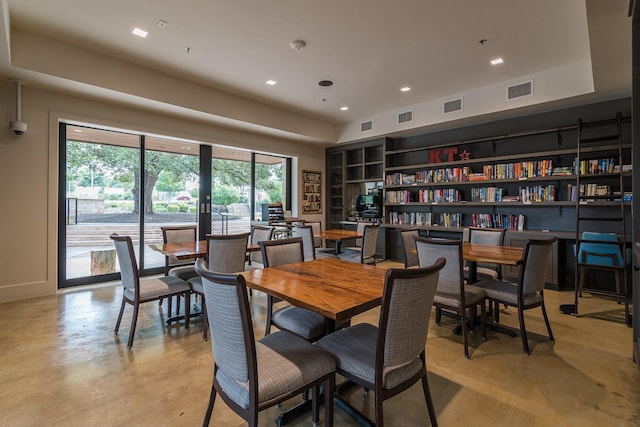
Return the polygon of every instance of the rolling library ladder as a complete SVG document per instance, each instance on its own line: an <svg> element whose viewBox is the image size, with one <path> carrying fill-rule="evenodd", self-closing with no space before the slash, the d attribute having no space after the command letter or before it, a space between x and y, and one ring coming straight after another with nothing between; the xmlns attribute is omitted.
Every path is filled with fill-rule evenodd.
<svg viewBox="0 0 640 427"><path fill-rule="evenodd" d="M624 322L628 325L632 324L629 312L629 298L627 290L627 267L631 259L626 246L625 174L630 175L624 166L622 134L622 117L618 112L615 121L613 133L599 134L589 129L593 126L601 126L603 122L586 124L579 120L577 126L578 141L576 158L574 164L576 181L571 195L576 204L575 267L575 291L574 304L565 304L560 306L560 311L565 314L578 315L578 304L583 292L614 297L624 304L625 314ZM585 279L589 270L597 270L611 272L615 275L615 290L600 288L596 289L584 287ZM588 213L589 209L580 209L590 204L598 204L611 206L606 212L597 215Z"/></svg>

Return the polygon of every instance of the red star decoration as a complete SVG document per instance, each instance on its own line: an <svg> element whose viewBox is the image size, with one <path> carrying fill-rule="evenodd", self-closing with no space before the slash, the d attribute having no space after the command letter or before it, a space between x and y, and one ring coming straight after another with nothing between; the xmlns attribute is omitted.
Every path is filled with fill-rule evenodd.
<svg viewBox="0 0 640 427"><path fill-rule="evenodd" d="M471 153L466 150L465 149L461 155L460 153L460 159L463 160L468 160L470 159L470 155Z"/></svg>

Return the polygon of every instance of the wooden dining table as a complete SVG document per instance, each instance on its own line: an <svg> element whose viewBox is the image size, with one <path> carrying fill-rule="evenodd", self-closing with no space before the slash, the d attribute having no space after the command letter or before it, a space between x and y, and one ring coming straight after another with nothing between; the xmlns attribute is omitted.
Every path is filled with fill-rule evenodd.
<svg viewBox="0 0 640 427"><path fill-rule="evenodd" d="M372 266L329 258L324 258L311 261L286 264L275 267L251 270L242 272L248 287L267 293L295 305L322 314L326 318L325 333L336 330L336 324L343 324L356 315L380 305L384 286L386 270Z"/></svg>
<svg viewBox="0 0 640 427"><path fill-rule="evenodd" d="M490 263L502 265L517 266L523 262L523 248L519 247L489 245L474 243L463 242L463 259L469 263L469 282L472 284L477 282L477 263Z"/></svg>
<svg viewBox="0 0 640 427"><path fill-rule="evenodd" d="M207 244L206 240L201 240L197 241L193 241L172 243L166 243L150 244L149 247L154 250L160 252L166 256L171 256L181 260L194 259L206 256L207 250ZM260 247L256 244L249 244L247 247L247 252L260 251Z"/></svg>
<svg viewBox="0 0 640 427"><path fill-rule="evenodd" d="M341 246L343 241L353 239L360 238L364 235L360 232L352 230L334 229L327 229L329 230L319 231L314 233L314 237L323 239L327 240L331 240L335 242L335 254L337 255L341 253Z"/></svg>

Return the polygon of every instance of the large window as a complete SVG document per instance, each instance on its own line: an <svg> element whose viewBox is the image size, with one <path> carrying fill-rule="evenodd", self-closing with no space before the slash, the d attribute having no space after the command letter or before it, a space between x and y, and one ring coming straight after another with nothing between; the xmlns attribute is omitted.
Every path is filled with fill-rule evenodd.
<svg viewBox="0 0 640 427"><path fill-rule="evenodd" d="M148 246L162 242L161 225L197 224L200 238L209 233L224 234L250 231L252 215L259 220L261 203L282 202L287 192L286 165L291 164L282 157L199 143L61 124L60 129L60 202L59 282L61 287L115 279L118 267L110 234L131 235L142 274L160 273L164 264L164 256ZM256 178L252 188L252 169Z"/></svg>

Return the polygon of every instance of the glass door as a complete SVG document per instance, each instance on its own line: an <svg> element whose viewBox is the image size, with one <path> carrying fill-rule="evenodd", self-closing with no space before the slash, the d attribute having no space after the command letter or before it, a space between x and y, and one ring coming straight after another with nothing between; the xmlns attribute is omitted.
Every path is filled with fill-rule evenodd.
<svg viewBox="0 0 640 427"><path fill-rule="evenodd" d="M61 211L59 217L59 229L61 237L59 243L59 283L61 287L71 286L99 281L116 279L117 265L113 243L109 237L113 233L131 236L136 246L140 243L140 212L136 202L136 179L140 174L140 136L131 134L60 124L60 169Z"/></svg>
<svg viewBox="0 0 640 427"><path fill-rule="evenodd" d="M199 193L199 145L150 136L144 136L144 184L142 200L140 206L143 213L144 237L143 270L156 269L165 265L164 256L160 253L152 249L149 245L163 242L161 227L166 226L197 225L198 221Z"/></svg>

